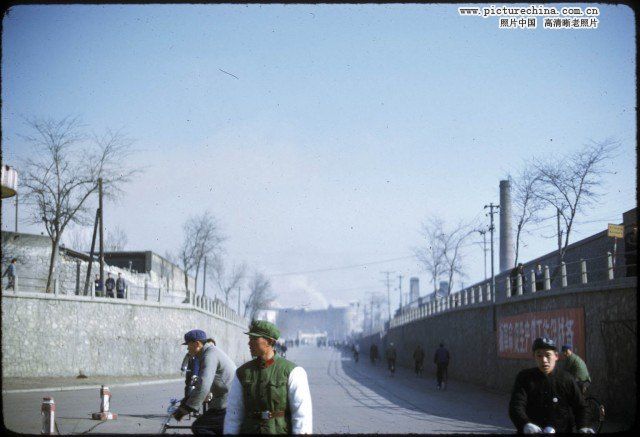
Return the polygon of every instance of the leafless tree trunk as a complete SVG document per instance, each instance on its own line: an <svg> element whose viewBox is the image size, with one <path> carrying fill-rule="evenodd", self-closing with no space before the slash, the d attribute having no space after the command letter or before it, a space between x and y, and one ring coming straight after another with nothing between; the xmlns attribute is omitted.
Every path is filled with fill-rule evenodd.
<svg viewBox="0 0 640 437"><path fill-rule="evenodd" d="M269 302L273 300L275 297L271 289L270 281L263 273L256 272L251 280L249 284L249 296L245 302L244 317L248 317L250 321L253 320L259 310L265 308Z"/></svg>
<svg viewBox="0 0 640 437"><path fill-rule="evenodd" d="M445 249L442 238L444 231L444 224L442 220L436 217L432 217L422 224L421 233L425 239L424 246L414 249L414 253L416 257L422 264L425 271L431 276L435 293L438 288L438 281L446 268Z"/></svg>
<svg viewBox="0 0 640 437"><path fill-rule="evenodd" d="M456 274L460 277L464 277L464 273L463 266L461 249L464 243L475 230L470 225L460 222L449 232L441 234L439 238L442 240L441 246L443 247L444 251L445 270L448 276L448 290L449 294L453 288L453 279Z"/></svg>
<svg viewBox="0 0 640 437"><path fill-rule="evenodd" d="M215 219L209 212L205 212L202 216L193 216L186 221L183 226L184 238L181 246L179 250L179 255L184 273L185 288L187 293L187 300L190 300L190 292L188 282L188 276L189 272L195 270L195 279L194 294L197 289L197 284L200 268L206 256L214 255L216 251L220 249L220 245L226 239L220 232L219 228Z"/></svg>
<svg viewBox="0 0 640 437"><path fill-rule="evenodd" d="M520 254L519 249L522 242L522 236L525 231L526 226L531 223L537 223L540 221L539 212L545 207L538 194L541 188L540 174L536 170L531 168L528 163L525 163L525 169L519 172L515 177L509 176L514 188L512 200L514 220L516 224L515 255L515 260L514 267L517 266Z"/></svg>
<svg viewBox="0 0 640 437"><path fill-rule="evenodd" d="M108 131L102 136L89 136L84 133L84 127L77 118L68 117L61 120L44 120L32 118L25 121L31 133L21 137L34 149L31 157L24 162L23 184L26 197L36 204L32 216L32 223L43 223L50 238L52 251L48 273L46 291L50 292L56 266L60 241L65 230L70 223L89 224L90 216L88 212L87 200L98 188L98 177L103 179L103 192L107 198L114 198L123 191L121 187L141 170L128 168L125 160L131 153L132 142L120 131Z"/></svg>
<svg viewBox="0 0 640 437"><path fill-rule="evenodd" d="M612 159L620 143L611 139L598 142L593 142L585 146L580 150L563 158L536 163L535 167L539 173L540 180L542 187L537 196L559 212L565 227L565 238L560 254L560 261L564 260L565 253L570 241L570 236L576 215L585 207L596 202L600 194L597 189L601 187L603 175L611 172L605 169L607 159Z"/></svg>
<svg viewBox="0 0 640 437"><path fill-rule="evenodd" d="M213 279L216 285L224 297L226 306L228 306L230 296L234 289L238 288L246 272L246 264L234 265L231 271L227 276L226 274L226 270L222 256L219 254L214 255L209 276Z"/></svg>

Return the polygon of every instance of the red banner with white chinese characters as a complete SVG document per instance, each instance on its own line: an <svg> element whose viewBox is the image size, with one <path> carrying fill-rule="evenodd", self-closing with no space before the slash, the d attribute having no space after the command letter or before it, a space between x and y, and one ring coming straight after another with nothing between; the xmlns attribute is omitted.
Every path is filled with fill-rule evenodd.
<svg viewBox="0 0 640 437"><path fill-rule="evenodd" d="M518 315L498 318L497 341L498 356L502 358L532 358L532 342L539 337L546 337L555 341L559 351L563 344L573 344L574 352L585 358L585 335L584 308L571 308L559 310L520 314Z"/></svg>

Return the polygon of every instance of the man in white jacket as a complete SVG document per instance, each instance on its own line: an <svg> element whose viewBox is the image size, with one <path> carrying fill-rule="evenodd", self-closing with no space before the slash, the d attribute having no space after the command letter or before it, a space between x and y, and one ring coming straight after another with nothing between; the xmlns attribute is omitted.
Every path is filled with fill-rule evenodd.
<svg viewBox="0 0 640 437"><path fill-rule="evenodd" d="M248 333L251 356L256 357L238 368L231 384L224 424L224 434L312 434L312 402L306 373L303 368L275 354L274 346L280 334L276 326L266 321L254 321Z"/></svg>

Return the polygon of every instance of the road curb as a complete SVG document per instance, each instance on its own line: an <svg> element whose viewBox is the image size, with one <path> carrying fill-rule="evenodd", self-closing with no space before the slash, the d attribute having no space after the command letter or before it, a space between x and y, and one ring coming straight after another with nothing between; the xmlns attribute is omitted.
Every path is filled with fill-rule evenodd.
<svg viewBox="0 0 640 437"><path fill-rule="evenodd" d="M16 389L2 390L2 394L21 393L43 392L58 391L69 391L87 389L100 389L102 385L82 385L80 386L50 387L27 389ZM119 383L109 384L109 387L120 387L137 386L161 384L184 381L184 378L176 378L174 379L167 379L150 381L146 381L126 383Z"/></svg>

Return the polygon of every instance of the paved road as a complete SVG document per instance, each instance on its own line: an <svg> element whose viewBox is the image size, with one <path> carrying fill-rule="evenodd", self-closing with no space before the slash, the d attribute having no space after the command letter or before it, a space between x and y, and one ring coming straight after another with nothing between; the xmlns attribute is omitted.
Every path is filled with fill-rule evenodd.
<svg viewBox="0 0 640 437"><path fill-rule="evenodd" d="M314 407L314 432L319 433L503 433L513 431L506 414L508 396L491 393L451 381L447 391L437 391L432 377L417 378L406 369L399 369L392 378L379 363L375 368L363 360L356 364L349 356L343 356L335 349L319 349L313 346L290 349L289 358L303 366L308 372ZM64 391L13 392L3 393L3 413L5 424L9 429L24 433L40 433L40 403L44 395L53 395L56 401L58 426L61 433L158 433L170 398L179 396L183 388L182 381L168 383L133 386L113 385L112 392L111 410L119 414L118 420L103 422L89 420L91 413L99 410L99 394L96 388ZM185 430L171 430L171 433L190 433Z"/></svg>
<svg viewBox="0 0 640 437"><path fill-rule="evenodd" d="M451 381L446 391L436 391L434 380L430 377L418 378L408 370L398 369L392 378L380 362L375 367L363 359L356 364L349 355L342 356L337 350L309 348L291 351L290 357L308 369L314 406L314 431L320 433L502 433L514 432L512 426L506 415L508 396L495 394Z"/></svg>

